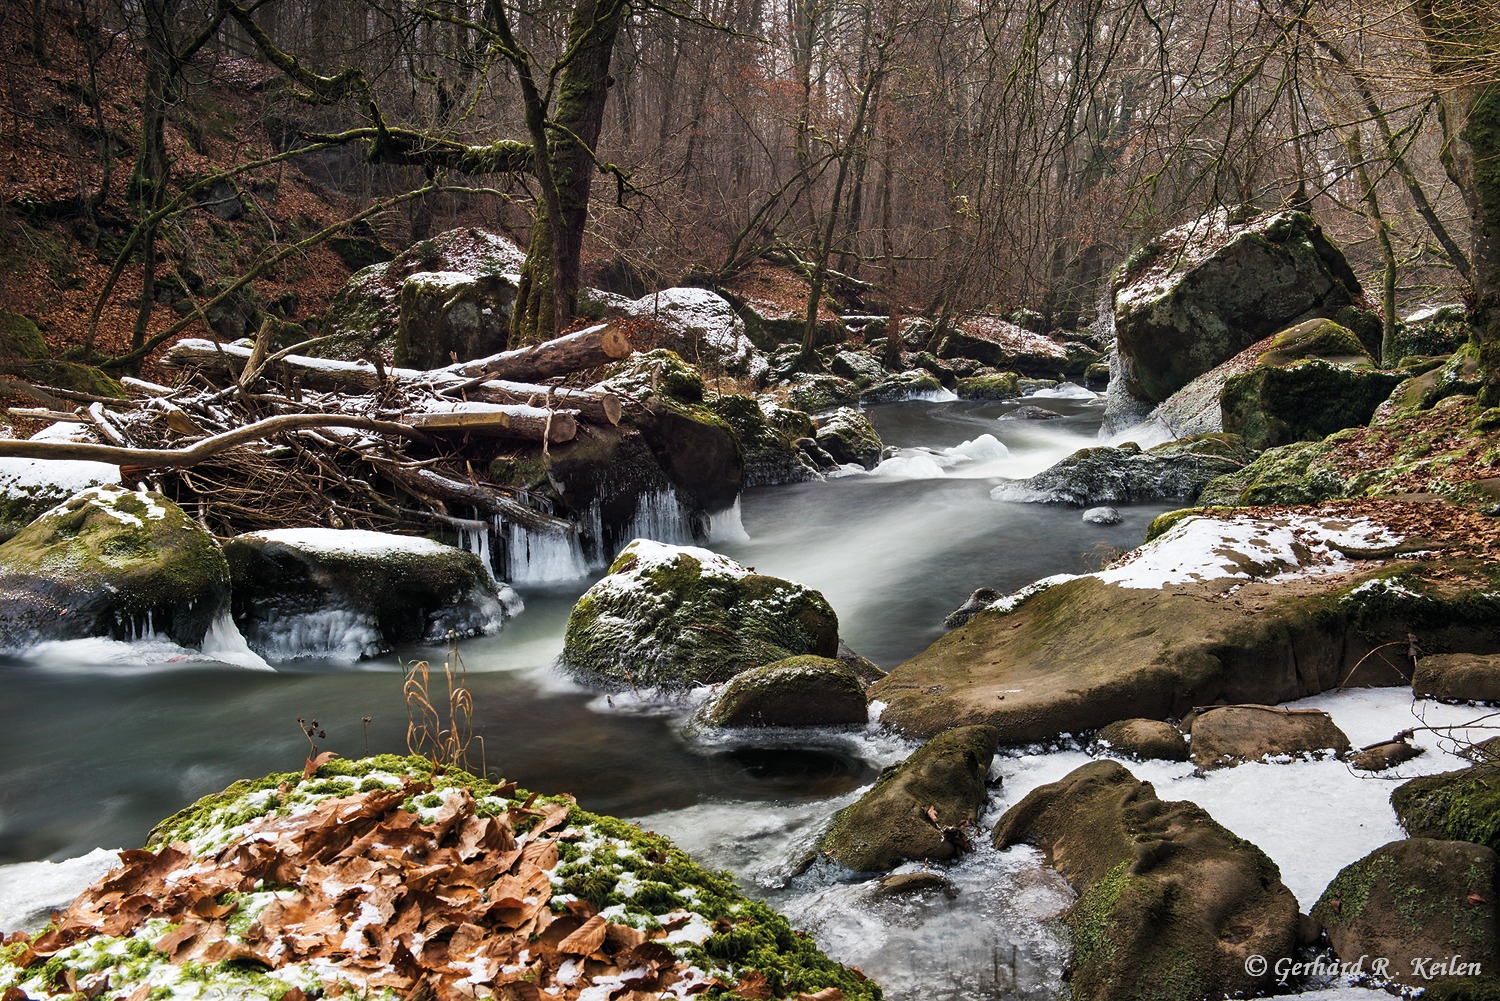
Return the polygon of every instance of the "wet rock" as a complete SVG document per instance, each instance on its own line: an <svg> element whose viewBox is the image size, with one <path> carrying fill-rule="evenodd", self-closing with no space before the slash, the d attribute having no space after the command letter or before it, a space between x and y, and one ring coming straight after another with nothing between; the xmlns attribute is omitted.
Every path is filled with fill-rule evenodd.
<svg viewBox="0 0 1500 1001"><path fill-rule="evenodd" d="M311 528L248 533L231 539L224 547L232 583L234 619L252 649L269 660L282 661L308 657L350 661L383 653L404 644L433 643L494 632L502 626L514 593L501 590L475 554L426 539L357 530Z"/></svg>
<svg viewBox="0 0 1500 1001"><path fill-rule="evenodd" d="M1416 697L1455 701L1486 702L1500 702L1500 655L1459 653L1422 656L1418 661L1413 677L1413 688Z"/></svg>
<svg viewBox="0 0 1500 1001"><path fill-rule="evenodd" d="M834 657L838 648L838 619L819 592L780 578L758 574L716 553L693 547L678 547L637 539L618 554L607 575L582 595L568 619L562 661L574 674L587 682L677 689L722 682L747 669L802 654Z"/></svg>
<svg viewBox="0 0 1500 1001"><path fill-rule="evenodd" d="M157 633L189 647L199 645L213 622L229 608L229 571L215 540L174 503L158 493L134 492L119 487L99 486L86 489L36 519L0 547L0 649L17 650L45 641L97 637L129 639Z"/></svg>
<svg viewBox="0 0 1500 1001"><path fill-rule="evenodd" d="M1370 746L1350 754L1347 760L1351 767L1359 770L1375 772L1388 770L1423 754L1425 749L1414 745L1403 739L1398 739Z"/></svg>
<svg viewBox="0 0 1500 1001"><path fill-rule="evenodd" d="M1172 498L1192 502L1211 479L1242 468L1253 456L1234 435L1213 435L1165 443L1146 451L1129 442L1117 447L1104 446L1082 449L1040 473L1025 480L1004 480L990 492L996 500L1070 504L1081 507Z"/></svg>
<svg viewBox="0 0 1500 1001"><path fill-rule="evenodd" d="M975 590L964 603L943 619L943 626L948 629L956 628L966 623L981 611L1003 597L1000 592L988 587L982 587Z"/></svg>
<svg viewBox="0 0 1500 1001"><path fill-rule="evenodd" d="M1495 910L1497 857L1492 849L1469 842L1415 838L1386 844L1340 871L1309 914L1321 923L1336 954L1348 963L1364 957L1367 972L1378 958L1386 959L1391 978L1397 983L1424 987L1427 978L1412 968L1412 958L1425 958L1430 962L1457 956L1481 970L1494 970L1500 961L1500 934Z"/></svg>
<svg viewBox="0 0 1500 1001"><path fill-rule="evenodd" d="M704 725L720 727L782 727L863 724L869 719L863 686L852 670L839 660L807 655L788 658L748 669L734 676L713 698L698 716Z"/></svg>
<svg viewBox="0 0 1500 1001"><path fill-rule="evenodd" d="M1003 419L1042 421L1061 419L1063 415L1055 411L1028 404L1019 407L1002 415Z"/></svg>
<svg viewBox="0 0 1500 1001"><path fill-rule="evenodd" d="M1121 755L1141 760L1187 761L1189 754L1187 738L1179 728L1165 721L1148 719L1131 719L1118 721L1100 729L1094 739L1107 753Z"/></svg>
<svg viewBox="0 0 1500 1001"><path fill-rule="evenodd" d="M727 423L736 436L745 464L744 481L745 487L800 482L817 477L819 466L809 461L795 443L812 432L813 424L809 417L794 410L774 415L768 412L768 404L746 396L721 394L708 399L706 407ZM789 414L797 414L806 421L789 420Z"/></svg>
<svg viewBox="0 0 1500 1001"><path fill-rule="evenodd" d="M923 371L910 371L895 374L883 379L860 394L861 403L884 403L932 397L951 399L951 394L945 394L942 384L935 376Z"/></svg>
<svg viewBox="0 0 1500 1001"><path fill-rule="evenodd" d="M1081 515L1081 520L1088 523L1105 526L1120 524L1122 517L1117 509L1107 506L1089 508Z"/></svg>
<svg viewBox="0 0 1500 1001"><path fill-rule="evenodd" d="M816 441L838 464L858 463L868 469L874 467L881 459L884 446L873 426L861 412L850 407L842 407L819 419Z"/></svg>
<svg viewBox="0 0 1500 1001"><path fill-rule="evenodd" d="M1105 429L1114 431L1130 425L1144 409L1162 402L1193 379L1274 332L1315 317L1329 317L1347 324L1365 316L1359 282L1343 257L1308 214L1286 211L1242 221L1221 210L1166 233L1132 255L1120 272L1115 287L1115 343Z"/></svg>
<svg viewBox="0 0 1500 1001"><path fill-rule="evenodd" d="M999 739L992 727L953 728L927 741L903 763L885 774L860 800L836 814L818 849L851 870L862 872L886 871L907 860L952 858L959 854L968 835L963 829L973 824L986 796L985 779Z"/></svg>
<svg viewBox="0 0 1500 1001"><path fill-rule="evenodd" d="M989 400L1005 400L1020 397L1019 376L1014 372L1002 372L998 373L957 378L956 391L961 399Z"/></svg>
<svg viewBox="0 0 1500 1001"><path fill-rule="evenodd" d="M859 400L859 389L853 382L835 376L821 375L799 375L787 394L787 399L792 407L811 414L817 414L841 407L856 406Z"/></svg>
<svg viewBox="0 0 1500 1001"><path fill-rule="evenodd" d="M1210 708L1197 714L1191 725L1191 756L1200 769L1209 770L1280 757L1319 757L1327 751L1340 758L1351 749L1348 739L1322 710L1290 710L1264 705L1236 705Z"/></svg>
<svg viewBox="0 0 1500 1001"><path fill-rule="evenodd" d="M1037 788L1007 812L996 825L995 844L999 849L1022 843L1038 846L1081 896L1064 916L1073 936L1073 955L1067 979L1070 995L1079 1001L1134 1001L1166 997L1188 1001L1233 995L1256 996L1271 988L1276 960L1291 957L1297 941L1298 909L1295 898L1281 882L1278 868L1262 851L1218 825L1203 809L1189 802L1160 802L1150 784L1141 782L1115 761L1095 761L1076 770L1058 782ZM1246 968L1250 956L1265 957L1269 966L1253 976Z"/></svg>
<svg viewBox="0 0 1500 1001"><path fill-rule="evenodd" d="M875 899L885 899L917 895L931 891L942 891L945 896L952 897L957 895L957 888L945 877L938 873L925 871L890 874L879 880L876 889L871 896Z"/></svg>
<svg viewBox="0 0 1500 1001"><path fill-rule="evenodd" d="M1397 787L1391 794L1391 803L1400 824L1410 837L1470 841L1500 851L1500 763L1486 762L1459 770L1414 778Z"/></svg>
<svg viewBox="0 0 1500 1001"><path fill-rule="evenodd" d="M423 369L437 368L503 351L508 343L510 317L519 285L512 276L488 275L477 276L456 272L418 272L407 277L400 287L394 357L397 365Z"/></svg>
<svg viewBox="0 0 1500 1001"><path fill-rule="evenodd" d="M840 639L835 659L846 666L855 676L859 680L862 690L881 678L885 676L886 672L876 664L855 651Z"/></svg>

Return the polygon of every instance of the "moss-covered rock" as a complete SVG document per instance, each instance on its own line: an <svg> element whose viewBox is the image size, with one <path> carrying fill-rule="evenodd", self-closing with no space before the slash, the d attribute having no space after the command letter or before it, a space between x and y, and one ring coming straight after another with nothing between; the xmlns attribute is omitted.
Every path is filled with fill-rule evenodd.
<svg viewBox="0 0 1500 1001"><path fill-rule="evenodd" d="M1238 705L1205 709L1192 719L1191 759L1202 769L1208 770L1274 758L1319 756L1327 751L1340 758L1350 750L1349 740L1324 711L1288 710L1273 706Z"/></svg>
<svg viewBox="0 0 1500 1001"><path fill-rule="evenodd" d="M224 547L232 578L234 618L247 641L261 656L278 662L306 657L349 661L382 653L402 644L443 642L452 637L467 637L499 630L506 616L501 592L476 554L429 540L364 531L313 528L249 533L230 540Z"/></svg>
<svg viewBox="0 0 1500 1001"><path fill-rule="evenodd" d="M0 365L8 365L16 361L47 358L48 350L44 337L34 321L27 317L10 311L0 310Z"/></svg>
<svg viewBox="0 0 1500 1001"><path fill-rule="evenodd" d="M1117 447L1103 446L1082 449L1038 474L1023 480L1003 481L990 492L995 499L1034 502L1070 504L1077 507L1137 502L1169 498L1192 502L1210 480L1243 467L1253 456L1237 436L1220 434L1194 437L1166 443L1144 452L1132 442Z"/></svg>
<svg viewBox="0 0 1500 1001"><path fill-rule="evenodd" d="M1157 760L1184 761L1188 759L1188 740L1179 728L1168 722L1150 719L1128 719L1109 724L1096 733L1095 740L1103 753L1126 756L1139 760Z"/></svg>
<svg viewBox="0 0 1500 1001"><path fill-rule="evenodd" d="M982 725L952 728L928 740L900 765L887 771L860 800L838 812L818 845L819 851L857 872L886 871L907 860L944 859L958 855L962 828L973 824L986 796L985 779L1000 737L994 729Z"/></svg>
<svg viewBox="0 0 1500 1001"><path fill-rule="evenodd" d="M93 637L131 638L151 634L165 635L181 645L199 645L211 624L229 607L229 572L223 555L212 537L170 500L156 493L138 493L113 486L89 488L43 515L0 547L0 648L17 649L45 640Z"/></svg>
<svg viewBox="0 0 1500 1001"><path fill-rule="evenodd" d="M1420 698L1432 698L1451 701L1500 702L1500 655L1459 653L1425 655L1418 660L1413 676L1414 694Z"/></svg>
<svg viewBox="0 0 1500 1001"><path fill-rule="evenodd" d="M940 381L937 377L924 371L909 371L894 374L865 389L860 396L861 402L867 404L897 402L911 399L940 398L947 399Z"/></svg>
<svg viewBox="0 0 1500 1001"><path fill-rule="evenodd" d="M785 395L792 407L810 414L817 414L841 407L856 406L859 400L859 389L852 381L834 376L824 375L799 375Z"/></svg>
<svg viewBox="0 0 1500 1001"><path fill-rule="evenodd" d="M745 465L744 482L747 487L797 482L815 478L817 474L793 443L798 439L812 435L813 424L802 412L781 410L774 424L764 405L748 395L717 394L707 401L706 406L729 425L738 441ZM793 413L807 419L798 420Z"/></svg>
<svg viewBox="0 0 1500 1001"><path fill-rule="evenodd" d="M1089 362L1097 359L1097 352L1080 345L1069 345L1046 335L1032 331L992 314L978 314L959 319L945 331L935 351L944 359L966 358L995 369L1054 379L1061 374L1081 374Z"/></svg>
<svg viewBox="0 0 1500 1001"><path fill-rule="evenodd" d="M1020 397L1019 375L1013 371L958 378L956 391L961 399L989 400L1005 400Z"/></svg>
<svg viewBox="0 0 1500 1001"><path fill-rule="evenodd" d="M879 360L866 352L845 349L835 353L828 364L833 374L851 381L860 389L864 390L885 379L887 374Z"/></svg>
<svg viewBox="0 0 1500 1001"><path fill-rule="evenodd" d="M514 275L473 275L460 272L423 272L413 273L402 282L398 296L394 359L397 365L423 369L432 369L501 352L508 346L510 317L518 289L518 281Z"/></svg>
<svg viewBox="0 0 1500 1001"><path fill-rule="evenodd" d="M1224 430L1241 435L1249 447L1257 450L1303 440L1319 440L1338 430L1368 423L1376 409L1405 377L1403 373L1378 371L1365 367L1338 364L1315 357L1280 366L1262 364L1250 372L1229 378L1221 395Z"/></svg>
<svg viewBox="0 0 1500 1001"><path fill-rule="evenodd" d="M1400 825L1410 837L1470 841L1500 851L1500 763L1486 762L1464 769L1415 778L1397 787L1391 794L1391 802Z"/></svg>
<svg viewBox="0 0 1500 1001"><path fill-rule="evenodd" d="M1150 783L1141 782L1115 761L1098 761L1081 767L1058 782L1036 788L1002 817L994 831L997 848L1023 843L1038 846L1081 896L1065 915L1073 936L1073 958L1066 976L1072 998L1081 1001L1192 1001L1236 994L1258 995L1272 986L1277 959L1290 958L1296 943L1298 905L1273 863L1260 849L1225 830L1195 803L1159 801ZM1252 975L1245 960L1263 956L1269 965Z"/></svg>
<svg viewBox="0 0 1500 1001"><path fill-rule="evenodd" d="M840 660L804 654L749 669L734 676L708 703L698 717L702 725L720 727L755 726L807 726L864 724L868 715L863 685L852 669Z"/></svg>
<svg viewBox="0 0 1500 1001"><path fill-rule="evenodd" d="M780 578L757 574L708 550L635 540L616 557L607 575L582 595L568 618L562 662L578 677L595 683L676 688L723 682L743 670L801 654L834 657L838 650L838 618L819 592Z"/></svg>
<svg viewBox="0 0 1500 1001"><path fill-rule="evenodd" d="M1494 970L1500 962L1500 932L1496 918L1497 858L1492 849L1469 842L1416 838L1388 843L1342 869L1309 913L1323 927L1334 950L1346 963L1364 959L1363 968L1369 972L1380 958L1384 960L1394 983L1423 987L1431 976L1424 967L1457 956L1481 970Z"/></svg>
<svg viewBox="0 0 1500 1001"><path fill-rule="evenodd" d="M117 486L120 482L120 471L117 465L84 461L62 462L34 459L0 458L0 541L8 540L38 517L84 490L96 486ZM85 425L58 422L40 431L31 440L44 441L72 441L98 443Z"/></svg>
<svg viewBox="0 0 1500 1001"><path fill-rule="evenodd" d="M1335 470L1319 462L1330 453L1333 444L1325 441L1299 442L1268 450L1240 470L1223 475L1207 482L1197 500L1203 506L1237 506L1313 504L1350 496L1350 484Z"/></svg>
<svg viewBox="0 0 1500 1001"><path fill-rule="evenodd" d="M856 463L868 469L879 463L884 446L873 426L862 412L850 407L842 407L819 419L816 434L816 441L838 464Z"/></svg>

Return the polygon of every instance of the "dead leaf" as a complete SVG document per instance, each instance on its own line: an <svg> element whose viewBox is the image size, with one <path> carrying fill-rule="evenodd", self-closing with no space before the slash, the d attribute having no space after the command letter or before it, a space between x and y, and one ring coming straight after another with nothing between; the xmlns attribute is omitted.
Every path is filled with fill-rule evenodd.
<svg viewBox="0 0 1500 1001"><path fill-rule="evenodd" d="M775 996L765 976L761 971L752 970L736 984L734 989L735 993L748 1001L768 1001Z"/></svg>
<svg viewBox="0 0 1500 1001"><path fill-rule="evenodd" d="M815 993L799 993L795 1001L843 1001L843 996L841 991L835 987L827 987Z"/></svg>
<svg viewBox="0 0 1500 1001"><path fill-rule="evenodd" d="M306 759L303 779L305 781L313 777L320 768L329 761L339 756L337 752L325 751Z"/></svg>

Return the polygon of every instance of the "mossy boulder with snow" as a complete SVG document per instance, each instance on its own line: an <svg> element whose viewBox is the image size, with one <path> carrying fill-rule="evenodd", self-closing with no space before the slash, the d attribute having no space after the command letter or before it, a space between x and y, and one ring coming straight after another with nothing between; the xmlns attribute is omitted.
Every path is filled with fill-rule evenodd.
<svg viewBox="0 0 1500 1001"><path fill-rule="evenodd" d="M956 391L958 396L963 399L988 400L1005 400L1020 397L1019 376L1016 372L998 372L957 378Z"/></svg>
<svg viewBox="0 0 1500 1001"><path fill-rule="evenodd" d="M359 530L308 528L246 533L224 545L233 583L233 615L251 648L270 661L323 658L347 662L379 654L402 644L446 642L452 636L465 637L498 631L506 615L503 593L475 554L426 539Z"/></svg>
<svg viewBox="0 0 1500 1001"><path fill-rule="evenodd" d="M117 486L121 483L119 467L113 464L85 461L60 461L18 458L0 458L0 541L9 539L38 517L84 490L96 486ZM84 425L63 422L51 425L32 436L35 441L73 441L97 443L96 439Z"/></svg>
<svg viewBox="0 0 1500 1001"><path fill-rule="evenodd" d="M861 390L866 390L887 377L887 373L879 360L867 352L851 350L842 350L835 353L828 364L833 374L851 381Z"/></svg>
<svg viewBox="0 0 1500 1001"><path fill-rule="evenodd" d="M865 404L897 402L906 400L932 398L951 399L951 394L946 394L940 380L932 374L922 370L911 370L890 375L860 392L860 401Z"/></svg>
<svg viewBox="0 0 1500 1001"><path fill-rule="evenodd" d="M1497 857L1492 849L1471 842L1417 838L1387 843L1339 872L1309 913L1322 926L1338 957L1351 963L1364 957L1367 972L1377 959L1386 959L1390 977L1398 984L1425 987L1423 971L1413 969L1412 959L1425 959L1429 964L1456 956L1486 972L1500 967L1500 931L1496 917Z"/></svg>
<svg viewBox="0 0 1500 1001"><path fill-rule="evenodd" d="M986 798L986 777L999 741L998 731L982 725L951 728L927 741L898 766L883 773L876 785L856 802L838 812L818 844L818 850L855 872L888 871L906 860L947 859L957 856Z"/></svg>
<svg viewBox="0 0 1500 1001"><path fill-rule="evenodd" d="M1079 508L1104 504L1129 503L1171 498L1192 501L1212 479L1243 468L1254 456L1237 435L1203 435L1162 444L1145 451L1131 441L1119 446L1100 446L1082 449L1028 479L1004 481L991 490L991 496L998 500L1070 504Z"/></svg>
<svg viewBox="0 0 1500 1001"><path fill-rule="evenodd" d="M936 349L938 356L945 359L967 358L993 368L1030 375L1053 377L1071 370L1068 350L1063 343L1047 336L1026 329L997 316L981 314L959 319L945 332Z"/></svg>
<svg viewBox="0 0 1500 1001"><path fill-rule="evenodd" d="M616 819L579 810L569 797L534 795L416 757L384 756L326 763L311 778L292 772L238 782L158 824L146 849L122 853L122 866L91 887L46 930L0 947L0 992L36 997L65 992L116 997L240 998L273 1001L293 988L306 998L351 993L366 998L599 996L650 985L651 994L791 998L810 995L878 1001L881 990L863 976L832 961L765 903L745 898L728 875L706 871L666 839Z"/></svg>
<svg viewBox="0 0 1500 1001"><path fill-rule="evenodd" d="M803 654L745 670L731 678L702 710L698 718L704 725L720 727L757 726L812 726L864 724L868 717L863 684L853 670L840 660Z"/></svg>
<svg viewBox="0 0 1500 1001"><path fill-rule="evenodd" d="M868 469L879 463L884 447L878 433L865 415L852 407L841 407L819 419L815 441L839 464L858 464Z"/></svg>
<svg viewBox="0 0 1500 1001"><path fill-rule="evenodd" d="M422 271L408 276L402 283L398 297L394 359L396 364L421 369L432 369L501 352L508 346L510 317L519 286L515 276L441 271Z"/></svg>
<svg viewBox="0 0 1500 1001"><path fill-rule="evenodd" d="M842 407L858 405L860 393L858 386L850 380L831 375L799 375L794 381L787 393L787 400L792 407L811 414L816 414Z"/></svg>
<svg viewBox="0 0 1500 1001"><path fill-rule="evenodd" d="M1106 426L1123 428L1137 412L1164 401L1194 378L1267 336L1308 319L1324 316L1366 328L1361 286L1343 256L1305 212L1283 212L1244 219L1222 209L1165 233L1130 256L1118 273L1114 288L1116 340Z"/></svg>
<svg viewBox="0 0 1500 1001"><path fill-rule="evenodd" d="M562 661L575 675L594 683L679 688L722 682L745 670L802 653L834 658L838 651L838 617L818 591L784 579L756 573L723 556L701 548L672 546L637 538L620 552L603 578L580 597L568 619Z"/></svg>
<svg viewBox="0 0 1500 1001"><path fill-rule="evenodd" d="M211 625L229 606L229 574L224 555L211 536L171 501L157 493L139 493L116 487L93 487L47 512L0 546L0 648L17 649L46 640L104 637L126 639L156 632L184 645L199 645Z"/></svg>
<svg viewBox="0 0 1500 1001"><path fill-rule="evenodd" d="M1500 761L1488 760L1467 768L1414 778L1397 787L1391 794L1391 803L1401 827L1413 838L1472 841L1500 852Z"/></svg>
<svg viewBox="0 0 1500 1001"><path fill-rule="evenodd" d="M995 846L1030 844L1040 849L1080 895L1064 916L1072 933L1073 957L1066 978L1071 997L1079 1001L1204 1001L1229 996L1259 996L1273 987L1277 960L1290 959L1297 944L1298 904L1281 881L1278 867L1258 848L1225 829L1195 803L1160 801L1151 787L1114 761L1096 761L1030 793L1008 811L995 826ZM1257 970L1250 957L1263 957L1267 964Z"/></svg>
<svg viewBox="0 0 1500 1001"><path fill-rule="evenodd" d="M799 439L813 435L813 423L808 415L743 395L719 394L707 400L706 406L729 425L736 437L745 463L744 483L748 487L796 482L816 478L817 472L794 443Z"/></svg>
<svg viewBox="0 0 1500 1001"><path fill-rule="evenodd" d="M606 315L623 315L650 322L656 328L647 335L651 344L669 349L713 371L746 378L759 382L766 376L770 366L766 356L747 336L745 324L725 298L707 288L679 287L652 292L635 300L625 300L612 304L604 311Z"/></svg>

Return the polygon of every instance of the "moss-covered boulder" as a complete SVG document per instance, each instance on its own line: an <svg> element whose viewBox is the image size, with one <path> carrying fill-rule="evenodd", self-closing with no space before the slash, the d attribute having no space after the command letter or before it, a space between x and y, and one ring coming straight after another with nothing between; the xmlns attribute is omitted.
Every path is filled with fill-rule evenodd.
<svg viewBox="0 0 1500 1001"><path fill-rule="evenodd" d="M1235 506L1312 504L1351 496L1351 485L1339 470L1323 463L1334 443L1326 440L1295 443L1269 449L1241 469L1223 474L1205 484L1198 497L1198 504L1205 506Z"/></svg>
<svg viewBox="0 0 1500 1001"><path fill-rule="evenodd" d="M863 413L851 407L842 407L819 419L816 434L816 442L839 464L857 464L869 469L879 463L884 447L874 427Z"/></svg>
<svg viewBox="0 0 1500 1001"><path fill-rule="evenodd" d="M1002 372L957 378L956 393L962 399L987 400L1005 400L1020 397L1019 376L1016 372Z"/></svg>
<svg viewBox="0 0 1500 1001"><path fill-rule="evenodd" d="M1457 956L1477 970L1492 971L1500 965L1500 931L1496 916L1497 856L1492 849L1469 842L1415 838L1389 843L1344 868L1329 885L1309 914L1323 927L1336 954L1348 964L1363 959L1363 969L1369 974L1382 959L1390 979L1399 984L1423 987L1432 975L1428 967Z"/></svg>
<svg viewBox="0 0 1500 1001"><path fill-rule="evenodd" d="M34 384L104 397L125 398L124 389L116 380L97 367L79 362L56 360L41 331L33 320L21 314L0 310L0 377L12 375Z"/></svg>
<svg viewBox="0 0 1500 1001"><path fill-rule="evenodd" d="M986 797L986 778L1000 735L990 727L971 726L951 728L927 741L900 765L886 771L873 788L853 804L838 812L817 846L819 851L855 872L887 871L907 860L945 859L955 857L968 836L964 829L973 825Z"/></svg>
<svg viewBox="0 0 1500 1001"><path fill-rule="evenodd" d="M1178 727L1166 721L1149 719L1128 719L1112 723L1100 729L1095 736L1095 742L1101 752L1113 756L1124 756L1139 760L1155 760L1186 761L1189 755L1187 738Z"/></svg>
<svg viewBox="0 0 1500 1001"><path fill-rule="evenodd" d="M1303 440L1319 440L1338 430L1368 423L1376 409L1405 377L1404 373L1376 371L1366 366L1341 364L1315 358L1280 366L1261 364L1250 372L1229 378L1221 395L1224 430L1241 435L1248 446L1257 450Z"/></svg>
<svg viewBox="0 0 1500 1001"><path fill-rule="evenodd" d="M700 548L672 546L639 539L625 547L610 566L609 573L580 597L568 619L562 663L581 679L598 684L648 686L675 689L722 682L747 669L802 654L833 657L838 653L838 618L819 592L780 578L758 574L718 554Z"/></svg>
<svg viewBox="0 0 1500 1001"><path fill-rule="evenodd" d="M1265 705L1238 705L1206 708L1192 719L1191 759L1202 769L1209 770L1269 759L1311 757L1329 753L1340 758L1350 750L1350 742L1327 713L1320 710L1290 710Z"/></svg>
<svg viewBox="0 0 1500 1001"><path fill-rule="evenodd" d="M502 626L506 613L502 592L475 554L429 540L367 531L308 528L247 533L230 540L224 548L232 578L234 619L254 651L271 661L311 658L350 661L379 654L402 644L433 643L493 632Z"/></svg>
<svg viewBox="0 0 1500 1001"><path fill-rule="evenodd" d="M829 369L835 375L851 381L861 390L865 390L887 378L887 373L878 359L865 351L838 350L829 361Z"/></svg>
<svg viewBox="0 0 1500 1001"><path fill-rule="evenodd" d="M863 404L886 403L917 399L951 399L951 394L946 393L939 379L928 372L913 370L894 374L863 390L859 397Z"/></svg>
<svg viewBox="0 0 1500 1001"><path fill-rule="evenodd" d="M853 670L840 660L804 654L751 668L736 675L715 695L698 716L701 725L717 727L764 726L810 726L864 724L868 716L863 684Z"/></svg>
<svg viewBox="0 0 1500 1001"><path fill-rule="evenodd" d="M97 486L119 486L120 470L117 465L84 461L58 461L16 458L0 458L0 541L8 540L38 517L84 490ZM45 441L98 443L86 426L72 423L56 423L32 435L32 440Z"/></svg>
<svg viewBox="0 0 1500 1001"><path fill-rule="evenodd" d="M1001 848L1023 843L1038 846L1081 896L1064 916L1073 936L1073 957L1065 979L1075 1001L1191 1001L1237 995L1258 997L1274 984L1276 960L1290 958L1297 943L1298 909L1294 896L1281 882L1278 868L1261 850L1223 828L1195 803L1159 801L1150 783L1141 782L1115 761L1099 761L1083 766L1057 782L1037 788L1007 812L996 825L995 844ZM1246 964L1251 957L1263 957L1267 965Z"/></svg>
<svg viewBox="0 0 1500 1001"><path fill-rule="evenodd" d="M1216 434L1165 443L1144 451L1132 441L1116 447L1100 446L1080 450L1038 474L1023 480L1004 480L991 491L992 498L999 500L1068 504L1078 507L1168 499L1195 500L1205 485L1217 477L1243 468L1254 456L1237 435Z"/></svg>
<svg viewBox="0 0 1500 1001"><path fill-rule="evenodd" d="M797 375L786 394L787 401L792 407L810 414L818 414L838 408L856 406L859 400L859 389L852 381L835 376L825 375Z"/></svg>
<svg viewBox="0 0 1500 1001"><path fill-rule="evenodd" d="M1245 219L1222 209L1166 233L1131 255L1119 272L1114 285L1116 343L1105 425L1111 430L1133 423L1145 410L1164 401L1196 377L1271 334L1313 317L1330 317L1348 325L1361 315L1362 289L1342 254L1305 212L1282 212Z"/></svg>
<svg viewBox="0 0 1500 1001"><path fill-rule="evenodd" d="M1391 802L1399 822L1410 837L1470 841L1500 852L1500 762L1488 761L1464 769L1414 778L1397 787L1391 794Z"/></svg>
<svg viewBox="0 0 1500 1001"><path fill-rule="evenodd" d="M0 994L38 998L51 995L262 999L348 995L373 998L688 996L784 998L811 997L879 1001L881 990L857 971L839 966L766 904L745 897L729 875L704 870L671 842L620 820L579 810L568 796L539 796L418 757L383 756L324 764L314 775L272 774L208 796L157 826L146 849L124 852L121 866L92 886L36 940L20 935L0 947Z"/></svg>
<svg viewBox="0 0 1500 1001"><path fill-rule="evenodd" d="M408 276L401 284L398 299L394 359L397 365L421 369L439 368L460 361L484 357L507 349L510 317L519 285L514 276L424 270Z"/></svg>
<svg viewBox="0 0 1500 1001"><path fill-rule="evenodd" d="M211 536L169 499L155 493L139 493L116 487L93 487L52 509L0 546L0 648L15 650L46 640L104 637L124 639L159 633L182 645L198 645L213 622L228 608L229 574L224 556Z"/></svg>
<svg viewBox="0 0 1500 1001"><path fill-rule="evenodd" d="M729 425L736 436L745 464L744 481L746 487L796 482L816 478L818 472L794 444L798 439L811 436L813 429L811 418L797 411L789 411L744 395L717 394L707 400L706 406ZM772 409L782 412L773 414L767 412Z"/></svg>
<svg viewBox="0 0 1500 1001"><path fill-rule="evenodd" d="M1420 657L1413 675L1414 694L1420 698L1432 698L1449 701L1500 702L1500 654L1436 654Z"/></svg>

